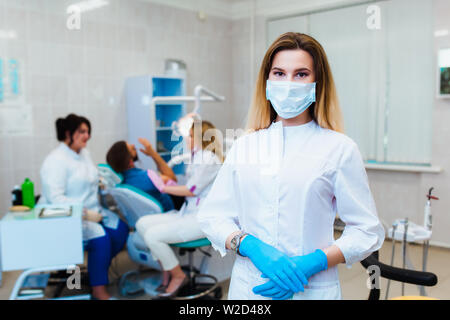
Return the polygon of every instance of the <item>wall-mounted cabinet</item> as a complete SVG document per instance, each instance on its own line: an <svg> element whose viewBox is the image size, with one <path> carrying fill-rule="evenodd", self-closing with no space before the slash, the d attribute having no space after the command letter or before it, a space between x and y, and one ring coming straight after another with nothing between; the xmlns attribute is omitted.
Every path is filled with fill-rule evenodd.
<svg viewBox="0 0 450 320"><path fill-rule="evenodd" d="M183 143L182 138L177 136L172 129L172 123L176 121L186 113L185 104L176 102L157 102L154 106L151 102L154 97L185 96L185 83L183 78L178 78L159 76L147 76L130 77L126 82L126 100L128 132L128 138L129 142L135 144L138 150L139 143L137 138L142 137L147 138L163 159L168 162L171 158L173 149ZM143 169L156 169L154 162L145 155L139 154ZM182 175L185 171L184 164L180 164L173 168L175 174ZM180 150L183 148L176 148Z"/></svg>

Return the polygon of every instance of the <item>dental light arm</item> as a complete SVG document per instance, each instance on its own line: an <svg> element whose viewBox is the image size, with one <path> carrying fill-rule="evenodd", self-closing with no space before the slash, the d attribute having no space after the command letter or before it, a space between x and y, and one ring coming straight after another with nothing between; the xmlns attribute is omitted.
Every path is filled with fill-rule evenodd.
<svg viewBox="0 0 450 320"><path fill-rule="evenodd" d="M201 95L203 93L207 95L215 101L224 101L226 97L221 96L206 88L200 85L197 85L194 90L195 102L195 107L193 111L193 113L200 114L201 110L201 101L203 101Z"/></svg>
<svg viewBox="0 0 450 320"><path fill-rule="evenodd" d="M199 116L201 109L201 102L207 102L224 101L225 97L218 94L206 88L201 85L197 85L194 90L194 96L159 96L151 98L150 104L151 112L154 112L157 103L181 103L194 102L195 106L193 111L172 124L172 128L178 135L183 136L189 135L189 131L193 121L192 114ZM172 157L168 164L170 168L190 158L190 154L183 154ZM203 97L201 93L205 94Z"/></svg>
<svg viewBox="0 0 450 320"><path fill-rule="evenodd" d="M201 102L207 102L224 101L226 97L221 96L206 88L200 85L197 85L194 90L194 96L173 96L161 97L163 96L153 97L151 100L150 106L152 111L154 110L157 103L162 103L166 102L173 103L180 103L193 102L196 104L192 113L188 116L183 117L176 122L174 122L172 127L175 132L181 136L185 136L189 134L188 129L189 131L192 119L192 114L200 115L201 109ZM201 96L203 92L206 96Z"/></svg>
<svg viewBox="0 0 450 320"><path fill-rule="evenodd" d="M221 96L206 88L200 85L197 85L194 90L194 96L158 96L152 98L151 103L152 108L154 108L155 104L161 102L178 102L182 103L187 102L195 102L195 107L193 113L199 114L201 110L201 102L205 102L224 101L226 97ZM201 96L202 93L206 94L206 96Z"/></svg>

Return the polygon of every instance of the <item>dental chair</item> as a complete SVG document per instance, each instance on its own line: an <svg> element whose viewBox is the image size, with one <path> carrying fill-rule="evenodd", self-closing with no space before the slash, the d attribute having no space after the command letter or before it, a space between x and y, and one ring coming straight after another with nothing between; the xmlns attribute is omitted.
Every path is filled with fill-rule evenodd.
<svg viewBox="0 0 450 320"><path fill-rule="evenodd" d="M159 202L151 196L132 186L124 184L118 184L113 188L109 188L106 192L114 201L118 210L126 221L131 230L127 242L127 251L131 260L139 265L155 270L161 271L159 263L152 257L143 240L138 233L134 231L136 223L141 216L163 212L163 208ZM127 272L121 276L118 287L120 295L125 297L136 296L144 293L144 288L142 284L138 279L142 268Z"/></svg>
<svg viewBox="0 0 450 320"><path fill-rule="evenodd" d="M434 273L428 272L411 270L407 269L399 268L384 264L379 261L378 250L361 262L362 266L372 273L371 275L372 285L368 299L371 300L380 300L380 288L374 284L380 284L380 277L404 283L413 284L421 286L435 286L438 281L437 277ZM393 298L393 300L408 300L431 299L431 298L420 296L404 296L402 297ZM371 272L377 270L376 267L380 271L379 274Z"/></svg>
<svg viewBox="0 0 450 320"><path fill-rule="evenodd" d="M179 248L179 255L188 254L188 265L181 268L187 272L189 281L188 285L181 289L177 297L173 298L180 300L222 298L222 291L217 279L211 275L201 273L205 268L207 264L207 258L212 255L202 248L211 246L210 242L205 238L196 240L187 242L171 244L174 248ZM127 222L130 228L134 231L137 220L141 217L150 214L163 213L163 208L158 201L146 193L132 186L120 183L111 188L111 181L108 181L109 186L103 190L103 196L111 196L114 201L117 208ZM160 279L150 279L138 280L142 270L133 270L123 274L119 281L119 292L122 296L127 297L137 296L146 293L152 296L156 295L155 289L160 283ZM162 271L160 265L152 256L144 241L137 232L130 232L127 242L127 250L131 260L141 266L145 267L158 271ZM194 252L197 250L204 254L199 268L194 267ZM105 172L113 170L107 165L102 165L102 170ZM110 171L106 176L113 177L116 182L119 175L114 176ZM209 282L199 281L201 278L210 280Z"/></svg>

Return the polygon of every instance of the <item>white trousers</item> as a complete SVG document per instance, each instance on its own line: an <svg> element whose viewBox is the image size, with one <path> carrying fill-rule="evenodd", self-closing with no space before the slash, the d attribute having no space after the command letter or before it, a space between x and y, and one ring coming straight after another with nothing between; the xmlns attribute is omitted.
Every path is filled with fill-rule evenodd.
<svg viewBox="0 0 450 320"><path fill-rule="evenodd" d="M141 217L136 224L136 230L143 239L154 257L161 262L163 270L168 271L179 265L179 261L169 244L177 243L196 240L205 237L196 219L196 213L181 215L176 211L160 214L153 214Z"/></svg>

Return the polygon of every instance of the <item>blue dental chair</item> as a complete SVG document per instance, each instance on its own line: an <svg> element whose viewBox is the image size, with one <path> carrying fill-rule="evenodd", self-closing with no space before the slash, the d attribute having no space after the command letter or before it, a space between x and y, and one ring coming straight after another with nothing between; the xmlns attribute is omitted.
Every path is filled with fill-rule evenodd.
<svg viewBox="0 0 450 320"><path fill-rule="evenodd" d="M103 198L109 196L114 200L116 208L127 222L130 228L134 230L137 220L141 217L150 214L163 213L163 208L158 201L146 193L132 186L119 183L123 180L121 176L114 172L108 165L102 164L99 168L100 175L105 179L104 187L101 193ZM189 280L189 284L180 290L178 297L174 298L179 300L202 299L220 299L222 296L222 291L220 286L218 286L218 281L214 276L200 273L207 264L207 257L211 257L210 253L202 249L211 245L208 239L205 238L187 242L172 244L173 247L179 248L180 257L188 252L188 265L182 267L187 273ZM136 232L130 232L127 242L127 249L130 259L141 266L149 268L153 270L162 271L159 263L154 259L141 236ZM141 270L133 270L124 274L119 281L119 293L125 297L136 296L146 292L151 295L157 294L151 288L155 288L159 285L158 281L149 281L144 280L139 282L138 278ZM194 267L194 252L197 250L204 254L199 268ZM120 182L113 187L111 186L120 179ZM198 279L208 279L209 281L203 282Z"/></svg>

